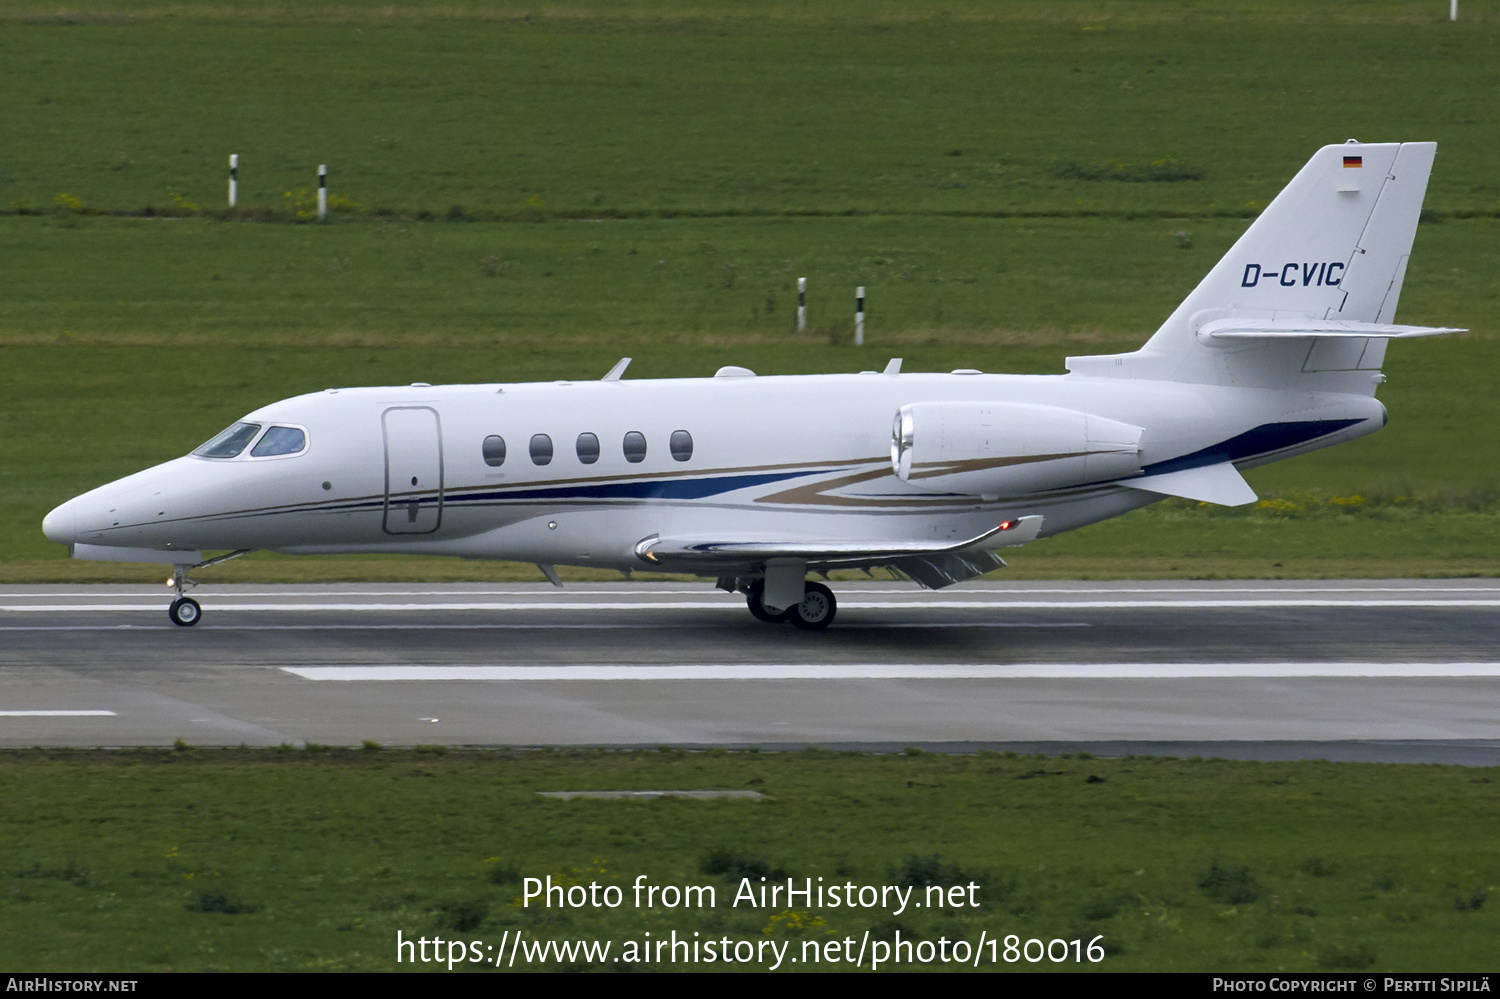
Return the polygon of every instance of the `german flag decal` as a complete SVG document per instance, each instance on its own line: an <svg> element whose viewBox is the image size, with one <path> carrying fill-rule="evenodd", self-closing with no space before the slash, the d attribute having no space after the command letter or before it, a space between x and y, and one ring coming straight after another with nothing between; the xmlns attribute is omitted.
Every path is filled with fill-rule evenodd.
<svg viewBox="0 0 1500 999"><path fill-rule="evenodd" d="M1358 168L1362 167L1362 156L1356 155L1345 155L1343 158L1343 166L1346 168Z"/></svg>

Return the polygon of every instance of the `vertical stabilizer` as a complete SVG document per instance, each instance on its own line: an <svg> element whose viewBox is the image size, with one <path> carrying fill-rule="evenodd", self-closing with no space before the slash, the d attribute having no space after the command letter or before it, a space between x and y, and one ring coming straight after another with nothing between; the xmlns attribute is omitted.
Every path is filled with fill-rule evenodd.
<svg viewBox="0 0 1500 999"><path fill-rule="evenodd" d="M1138 352L1107 357L1069 359L1070 370L1085 374L1229 384L1283 385L1297 374L1377 370L1384 355L1384 340L1308 338L1223 345L1199 335L1204 324L1220 320L1393 322L1434 155L1434 142L1367 144L1352 142L1321 148Z"/></svg>

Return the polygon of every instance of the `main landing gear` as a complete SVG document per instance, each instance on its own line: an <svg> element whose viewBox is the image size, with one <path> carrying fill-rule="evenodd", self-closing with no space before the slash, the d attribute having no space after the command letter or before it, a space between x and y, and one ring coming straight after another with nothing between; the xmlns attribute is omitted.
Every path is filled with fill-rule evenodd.
<svg viewBox="0 0 1500 999"><path fill-rule="evenodd" d="M800 603L779 611L773 611L765 606L763 600L765 585L763 580L755 580L747 591L747 604L751 614L759 620L770 623L788 622L803 630L821 630L827 628L833 621L836 615L837 603L833 593L829 587L817 582L806 582L803 598Z"/></svg>

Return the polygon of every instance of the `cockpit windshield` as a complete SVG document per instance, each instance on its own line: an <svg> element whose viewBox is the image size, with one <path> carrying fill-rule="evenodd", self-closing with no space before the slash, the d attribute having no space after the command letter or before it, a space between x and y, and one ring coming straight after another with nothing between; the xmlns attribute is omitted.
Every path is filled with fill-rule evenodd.
<svg viewBox="0 0 1500 999"><path fill-rule="evenodd" d="M304 431L298 428L285 426L273 426L261 437L252 450L251 457L263 457L295 454L303 450L306 443L306 436Z"/></svg>
<svg viewBox="0 0 1500 999"><path fill-rule="evenodd" d="M210 458L233 458L240 454L261 429L261 424L238 422L225 430L193 452L193 455Z"/></svg>

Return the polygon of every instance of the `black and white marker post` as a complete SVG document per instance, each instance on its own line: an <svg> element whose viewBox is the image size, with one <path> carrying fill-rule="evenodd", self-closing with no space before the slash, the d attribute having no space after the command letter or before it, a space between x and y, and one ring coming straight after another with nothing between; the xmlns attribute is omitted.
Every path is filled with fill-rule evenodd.
<svg viewBox="0 0 1500 999"><path fill-rule="evenodd" d="M228 208L235 208L237 203L237 178L238 154L230 154L229 159L228 204Z"/></svg>
<svg viewBox="0 0 1500 999"><path fill-rule="evenodd" d="M327 212L327 166L324 164L319 166L318 183L318 207L317 216L319 221L325 220Z"/></svg>
<svg viewBox="0 0 1500 999"><path fill-rule="evenodd" d="M864 342L865 286L858 286L856 293L855 346L862 346Z"/></svg>
<svg viewBox="0 0 1500 999"><path fill-rule="evenodd" d="M806 329L806 277L798 277L797 317L796 328L798 333L803 333Z"/></svg>

